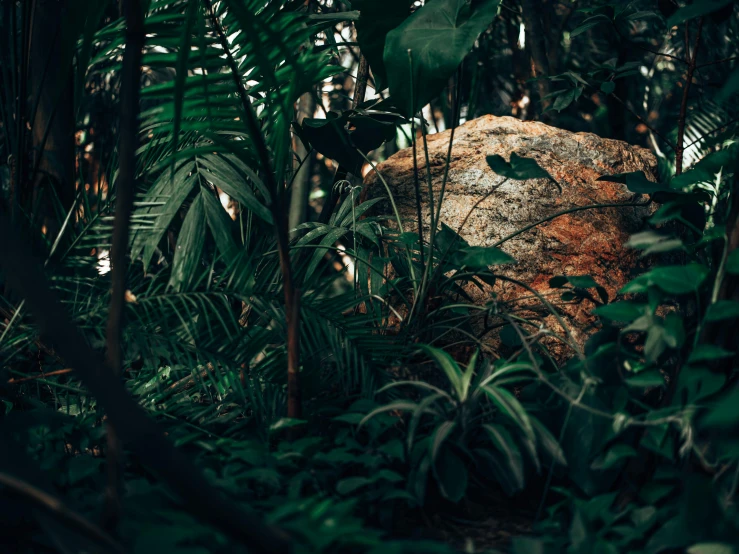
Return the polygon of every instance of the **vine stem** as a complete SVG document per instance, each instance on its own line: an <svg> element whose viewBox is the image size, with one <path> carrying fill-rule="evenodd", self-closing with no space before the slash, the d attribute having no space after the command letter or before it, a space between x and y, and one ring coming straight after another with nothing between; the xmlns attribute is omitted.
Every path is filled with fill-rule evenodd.
<svg viewBox="0 0 739 554"><path fill-rule="evenodd" d="M301 417L302 410L299 377L300 343L300 292L294 284L290 257L287 214L281 201L284 197L272 167L269 151L250 99L242 81L226 35L213 8L211 0L204 0L205 5L209 11L212 25L218 37L223 50L242 104L247 130L255 145L259 162L266 178L271 197L270 208L274 219L280 265L282 274L287 334L287 352L288 356L287 381L288 390L287 411L288 417L297 419Z"/></svg>
<svg viewBox="0 0 739 554"><path fill-rule="evenodd" d="M700 18L692 54L690 51L688 26L686 24L686 50L688 66L683 92L678 120L678 128L677 141L675 151L675 175L681 175L683 168L683 162L685 149L684 140L689 94L693 78L697 65L697 57L701 38L704 19Z"/></svg>

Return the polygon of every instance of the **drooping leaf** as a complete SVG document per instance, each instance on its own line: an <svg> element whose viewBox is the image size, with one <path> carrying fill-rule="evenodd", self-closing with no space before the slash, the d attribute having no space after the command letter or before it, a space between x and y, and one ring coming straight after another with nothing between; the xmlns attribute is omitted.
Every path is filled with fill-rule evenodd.
<svg viewBox="0 0 739 554"><path fill-rule="evenodd" d="M361 52L368 60L378 91L387 88L387 75L383 58L387 34L401 24L404 20L410 16L412 0L354 0L352 7L356 8L360 13L359 19L355 24L357 35L357 40Z"/></svg>
<svg viewBox="0 0 739 554"><path fill-rule="evenodd" d="M396 28L388 33L383 56L391 95L401 114L407 117L412 117L445 87L449 78L473 46L475 41L493 20L499 9L500 0L479 0L473 3L466 0L435 0L421 7Z"/></svg>

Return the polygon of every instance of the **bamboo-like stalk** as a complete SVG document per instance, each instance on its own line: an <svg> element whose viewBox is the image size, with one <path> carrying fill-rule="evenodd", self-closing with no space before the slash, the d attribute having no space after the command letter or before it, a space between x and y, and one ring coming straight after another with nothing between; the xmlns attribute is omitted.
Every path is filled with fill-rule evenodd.
<svg viewBox="0 0 739 554"><path fill-rule="evenodd" d="M127 286L127 262L130 222L135 192L136 166L136 151L138 143L138 123L141 74L141 63L145 38L144 29L143 10L139 0L125 0L122 5L126 23L125 40L121 78L119 138L119 168L116 186L116 205L110 254L112 291L109 306L106 334L106 352L107 364L116 379L122 374L123 355L122 339L125 322L125 293ZM105 497L104 527L112 532L117 526L121 512L119 494L122 479L121 470L123 452L114 427L107 425L107 446L108 480Z"/></svg>

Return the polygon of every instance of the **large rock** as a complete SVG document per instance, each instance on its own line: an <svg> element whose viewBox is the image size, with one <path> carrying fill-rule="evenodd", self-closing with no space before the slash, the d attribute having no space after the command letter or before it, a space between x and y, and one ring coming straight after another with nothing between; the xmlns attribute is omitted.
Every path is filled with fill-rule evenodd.
<svg viewBox="0 0 739 554"><path fill-rule="evenodd" d="M630 193L623 184L596 180L602 176L641 170L652 180L657 166L655 158L647 149L585 133L573 133L535 122L525 122L509 117L486 116L463 124L455 132L448 180L441 215L442 220L455 231L469 214L461 234L472 245L490 246L519 229L570 207L607 203L632 203L646 198ZM559 217L523 233L504 243L501 248L516 258L519 263L504 272L542 292L549 292L549 279L556 275L590 275L607 290L611 299L628 280L637 263L637 254L623 246L629 235L641 229L651 209L644 207L624 207L580 211ZM410 148L395 154L377 167L391 188L402 217L415 221L416 210L412 152ZM507 180L490 169L485 156L497 154L508 160L512 153L534 159L557 180L562 189L547 179L520 181ZM434 194L438 199L451 131L428 136L428 145ZM562 308L569 320L581 329L589 323L592 304L581 303ZM494 291L499 299L509 302L530 294L519 287L501 284ZM418 162L425 218L428 212L425 156L419 140ZM387 194L375 173L371 171L366 180L369 197ZM490 298L490 291L486 291L477 297L481 303Z"/></svg>

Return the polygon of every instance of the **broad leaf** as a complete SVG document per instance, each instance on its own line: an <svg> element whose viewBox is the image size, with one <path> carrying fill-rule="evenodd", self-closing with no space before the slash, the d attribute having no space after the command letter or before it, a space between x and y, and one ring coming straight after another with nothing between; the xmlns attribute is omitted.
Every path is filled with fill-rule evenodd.
<svg viewBox="0 0 739 554"><path fill-rule="evenodd" d="M695 263L682 266L678 265L657 267L644 276L648 278L650 283L655 285L666 292L672 294L685 294L695 292L699 289L709 272L708 268L701 264Z"/></svg>
<svg viewBox="0 0 739 554"><path fill-rule="evenodd" d="M719 300L708 307L705 317L706 321L720 321L722 320L739 318L739 302L731 300Z"/></svg>
<svg viewBox="0 0 739 554"><path fill-rule="evenodd" d="M401 24L411 13L411 6L414 0L353 0L352 7L360 11L359 19L355 24L359 49L368 61L375 81L377 91L387 88L387 75L383 58L387 34Z"/></svg>
<svg viewBox="0 0 739 554"><path fill-rule="evenodd" d="M646 305L630 301L617 301L594 309L593 313L599 316L613 321L626 322L631 322L640 317L645 313Z"/></svg>
<svg viewBox="0 0 739 554"><path fill-rule="evenodd" d="M420 8L395 29L388 33L383 56L391 94L402 115L412 117L447 85L449 78L473 46L479 35L486 29L498 12L500 0L480 0L473 2L466 0L434 0Z"/></svg>

